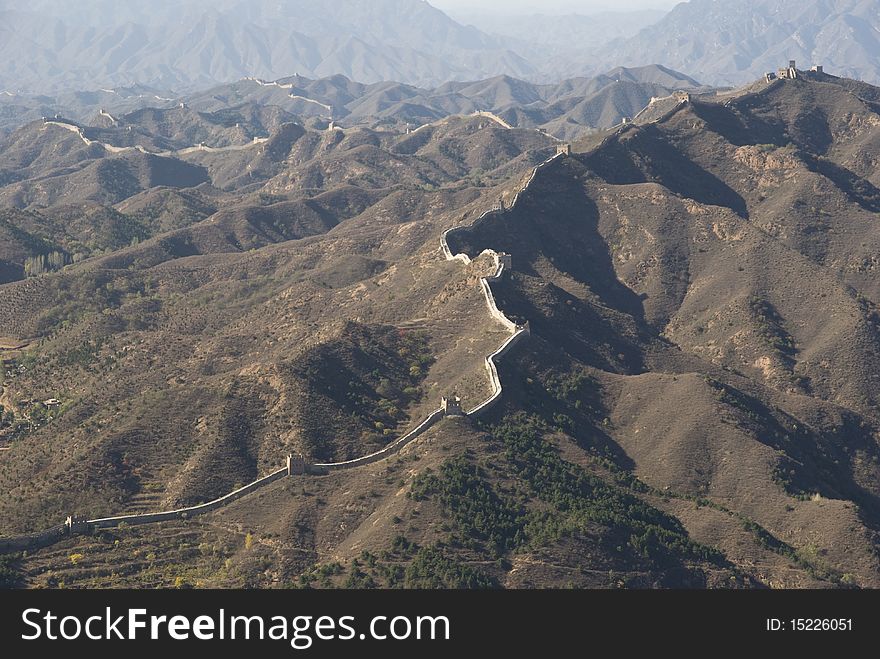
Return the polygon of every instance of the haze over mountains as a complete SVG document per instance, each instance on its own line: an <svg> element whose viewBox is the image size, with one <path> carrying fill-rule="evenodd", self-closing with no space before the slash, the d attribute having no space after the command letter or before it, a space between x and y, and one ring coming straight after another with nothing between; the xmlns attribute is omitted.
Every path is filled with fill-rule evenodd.
<svg viewBox="0 0 880 659"><path fill-rule="evenodd" d="M870 0L693 0L678 5L661 20L630 38L609 46L602 55L602 61L628 65L638 62L656 62L685 72L705 82L716 85L736 85L755 79L790 59L795 59L806 68L813 64L821 64L835 74L873 82L880 82L880 5Z"/></svg>
<svg viewBox="0 0 880 659"><path fill-rule="evenodd" d="M748 82L790 58L824 65L830 71L871 81L880 81L880 12L875 3L862 0L694 0L682 3L665 15L657 12L608 13L591 16L465 17L458 22L423 1L411 0L338 0L316 3L299 0L270 1L194 0L184 3L159 0L145 4L129 0L84 0L73 4L60 0L0 1L0 92L55 92L141 84L182 93L251 76L272 80L296 74L318 79L339 73L360 82L396 81L430 88L452 80L474 80L506 75L544 84L578 76L591 77L619 65L634 67L657 64L682 72L708 85L734 85Z"/></svg>
<svg viewBox="0 0 880 659"><path fill-rule="evenodd" d="M330 0L318 3L305 0L249 0L193 0L183 3L166 0L144 3L133 0L85 0L74 5L64 0L39 0L34 3L6 2L0 18L0 55L3 59L0 86L39 91L60 87L66 90L100 85L148 84L164 88L189 89L251 76L274 79L295 73L319 78L339 73L366 83L382 80L435 84L454 79L475 79L500 72L521 77L536 73L536 68L497 40L473 28L460 25L427 3L414 0Z"/></svg>

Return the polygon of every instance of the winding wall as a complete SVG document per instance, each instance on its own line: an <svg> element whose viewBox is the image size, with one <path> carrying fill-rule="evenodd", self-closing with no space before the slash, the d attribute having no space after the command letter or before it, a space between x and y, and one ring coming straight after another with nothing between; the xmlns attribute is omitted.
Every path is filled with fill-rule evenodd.
<svg viewBox="0 0 880 659"><path fill-rule="evenodd" d="M57 526L41 532L12 537L0 538L0 553L30 550L46 547L72 535L86 534L97 530L117 527L121 524L134 526L195 517L215 510L282 478L291 474L290 463L288 465L214 500L198 505L163 512L125 515L83 520L70 519L68 524ZM498 309L490 284L501 279L504 273L504 261L495 250L485 250L483 254L490 254L496 263L493 275L481 278L480 283L490 314L494 321L501 324L512 333L499 348L484 360L492 388L492 395L464 414L476 417L494 406L502 396L502 386L498 373L496 362L511 350L519 341L530 333L528 323L518 326ZM398 452L445 416L443 408L434 411L412 430L378 451L349 461L308 465L307 472L324 473L353 468L377 462ZM491 214L501 212L498 207L485 212L473 223L467 227L450 229L441 234L440 244L441 250L447 260L460 260L466 265L472 260L464 253L452 255L447 238L451 232L469 230ZM557 153L533 169L523 187L516 194L512 203L515 207L521 193L532 183L538 170L562 155ZM80 132L82 138L81 129L69 124L57 123L63 127Z"/></svg>
<svg viewBox="0 0 880 659"><path fill-rule="evenodd" d="M85 136L82 128L74 124L52 120L46 120L43 124L61 127L77 134L88 147L95 144L112 153L138 152L159 157L171 157L185 155L197 152L215 153L245 150L257 145L267 142L269 138L253 138L253 142L242 145L233 145L222 147L211 147L201 144L176 150L162 151L150 151L139 145L120 147L93 140Z"/></svg>
<svg viewBox="0 0 880 659"><path fill-rule="evenodd" d="M250 77L244 79L253 82L260 86L268 87L272 85L281 89L290 90L294 88L294 83L280 83L276 81L271 82L267 82L260 79L259 78ZM330 112L334 109L329 105L313 99L299 95L289 94L289 97L296 100L300 100L318 105L324 108Z"/></svg>
<svg viewBox="0 0 880 659"><path fill-rule="evenodd" d="M486 357L485 363L492 389L491 395L472 409L466 412L466 416L477 416L489 410L500 400L503 389L498 373L497 360L501 358L526 336L530 334L529 324L518 325L509 319L498 309L490 284L501 279L504 272L504 265L498 253L493 250L484 250L483 254L490 254L494 259L496 268L493 274L480 280L481 287L491 316L512 333L499 349ZM472 230L491 216L503 212L501 208L495 207L484 212L468 227L455 227L446 231L441 235L440 244L441 251L447 260L459 260L466 264L471 262L470 257L463 253L453 254L448 241L449 236L455 233ZM533 168L523 186L515 194L511 207L515 207L521 195L533 182L538 171L563 154L557 153Z"/></svg>

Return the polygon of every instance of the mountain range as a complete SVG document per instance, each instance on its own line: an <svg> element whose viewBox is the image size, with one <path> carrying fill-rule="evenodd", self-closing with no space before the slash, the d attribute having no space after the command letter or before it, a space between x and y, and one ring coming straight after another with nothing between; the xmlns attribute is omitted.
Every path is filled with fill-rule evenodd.
<svg viewBox="0 0 880 659"><path fill-rule="evenodd" d="M880 416L877 412L880 331L876 215L880 208L880 88L819 72L801 71L795 80L757 81L744 90L666 98L632 122L561 143L539 129L507 126L485 115L451 115L415 131L402 124L337 126L252 99L215 110L145 108L80 126L63 117L28 122L4 138L0 152L0 359L3 363L0 407L0 537L49 528L73 513L95 517L173 509L215 498L282 467L286 456L300 454L310 463L342 462L381 450L433 413L454 392L468 410L495 391L486 357L520 337L496 364L502 395L481 417L445 417L395 454L359 467L280 479L207 515L143 526L120 525L3 557L3 584L38 587L155 586L276 587L877 587L880 582ZM506 100L534 88L480 83L469 95ZM321 82L329 105L353 111L346 81ZM290 90L249 81L241 93ZM500 274L493 253L510 255Z"/></svg>
<svg viewBox="0 0 880 659"><path fill-rule="evenodd" d="M414 0L330 0L318 4L301 0L191 0L185 3L158 0L147 5L130 0L83 0L74 6L62 0L37 0L28 3L0 1L0 93L66 93L75 90L143 85L184 94L247 77L275 80L296 74L313 79L339 74L364 83L391 81L432 88L449 81L485 79L502 75L543 83L576 77L592 77L615 66L641 67L658 63L714 86L744 84L792 59L808 64L823 64L830 72L875 82L880 80L880 12L875 3L864 0L693 0L681 3L667 13L649 11L563 16L490 17L464 14L460 23L427 3Z"/></svg>
<svg viewBox="0 0 880 659"><path fill-rule="evenodd" d="M838 75L874 82L880 81L880 5L868 0L807 0L800 2L785 0L693 0L679 4L658 22L641 30L638 34L608 46L601 55L603 62L628 65L647 62L660 63L715 85L737 85L755 79L794 58L803 69L817 64Z"/></svg>
<svg viewBox="0 0 880 659"><path fill-rule="evenodd" d="M325 124L332 119L344 126L364 125L379 129L393 127L412 129L453 115L487 111L513 126L541 128L558 137L568 139L596 129L607 128L635 115L655 97L664 97L676 90L705 90L697 81L661 66L629 68L618 67L595 77L570 79L554 84L537 84L506 76L467 82L449 82L434 88L423 88L396 82L359 83L340 75L314 80L299 75L269 82L251 77L173 99L168 92L137 86L56 95L0 95L0 135L31 121L59 114L72 121L105 126L139 124L147 115L136 111L148 108L171 110L180 106L193 111L213 114L215 124L236 116L256 112L256 108L272 107L286 113L287 120ZM266 136L265 125L258 126L255 135ZM184 139L176 143L186 146L198 143Z"/></svg>

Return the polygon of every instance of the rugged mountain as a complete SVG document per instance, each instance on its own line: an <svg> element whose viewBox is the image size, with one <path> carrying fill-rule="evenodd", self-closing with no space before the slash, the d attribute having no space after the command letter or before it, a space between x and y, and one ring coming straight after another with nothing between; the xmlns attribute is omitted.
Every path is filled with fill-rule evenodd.
<svg viewBox="0 0 880 659"><path fill-rule="evenodd" d="M567 79L555 84L536 84L504 75L472 82L448 82L435 88L424 88L392 82L369 84L356 83L343 76L317 80L296 76L271 82L249 79L211 89L188 98L186 104L196 110L218 112L224 108L236 108L243 104L271 105L279 107L308 121L325 122L332 118L342 125L363 125L379 129L417 127L452 115L486 111L495 113L513 126L542 128L563 139L619 124L623 117L631 117L647 105L651 98L666 96L679 89L706 90L699 82L682 74L657 65L631 68L618 67L596 77Z"/></svg>
<svg viewBox="0 0 880 659"><path fill-rule="evenodd" d="M250 78L186 96L174 105L166 101L154 106L147 104L148 94L129 95L117 105L95 106L95 94L70 94L70 106L63 114L54 111L58 100L40 96L18 96L6 107L5 124L8 135L0 137L4 152L0 160L0 184L14 182L16 178L34 179L37 171L29 167L36 149L50 149L51 157L40 160L41 175L48 175L47 165L59 165L67 175L72 164L80 165L90 157L103 157L103 150L89 145L90 140L118 149L142 148L150 153L179 159L201 144L214 150L244 147L271 137L273 152L285 140L293 139L299 128L323 130L332 122L345 127L361 127L379 132L370 140L386 140L392 134L447 120L454 115L491 112L512 126L542 129L559 138L568 139L620 123L623 117L633 117L655 97L664 97L679 89L705 90L690 77L655 65L630 69L619 67L598 77L570 79L554 85L539 85L506 76L465 83L448 82L434 89L389 82L370 84L358 83L340 75L316 80L295 76L271 82ZM15 204L51 203L51 195L38 198L18 191ZM97 94L99 102L114 100L110 89ZM250 158L246 153L240 159L232 156L230 162ZM238 175L253 175L240 168Z"/></svg>
<svg viewBox="0 0 880 659"><path fill-rule="evenodd" d="M661 20L616 45L610 45L600 57L603 62L631 65L655 62L686 72L711 85L738 85L755 79L790 59L798 60L802 66L821 64L834 74L876 82L880 81L880 10L876 3L862 0L809 0L795 3L784 0L692 0L679 4Z"/></svg>
<svg viewBox="0 0 880 659"><path fill-rule="evenodd" d="M808 587L880 586L880 450L875 378L880 326L876 276L880 89L807 71L797 79L755 84L746 92L689 97L653 117L578 141L573 154L554 157L556 142L535 129L505 129L488 117L459 117L414 131L349 128L322 130L286 123L255 147L218 153L202 149L180 156L211 179L193 187L155 186L108 207L91 205L95 226L111 227L119 214L152 232L126 246L110 243L68 264L58 257L30 277L14 271L0 287L0 357L4 360L0 535L43 528L76 511L89 516L165 509L212 498L277 468L292 451L314 462L345 460L377 450L420 422L453 390L469 408L492 393L484 359L511 336L488 312L482 279L496 270L491 250L509 252L513 266L488 286L501 312L531 330L499 363L501 402L482 418L446 418L392 457L362 467L278 481L205 517L77 537L5 561L21 585L379 586ZM47 208L8 209L0 226L14 241L0 256L7 264L64 244L41 244L47 222L90 224L63 197ZM113 160L117 155L78 154L71 143L58 157ZM439 237L452 227L447 246L471 261L444 258ZM53 156L38 144L27 167Z"/></svg>
<svg viewBox="0 0 880 659"><path fill-rule="evenodd" d="M475 77L486 72L526 76L536 69L499 41L471 27L462 26L428 4L411 0L334 0L318 4L301 0L239 2L235 0L193 0L184 4L162 0L145 5L133 1L89 0L77 3L75 12L62 0L42 0L23 7L11 2L0 5L0 55L4 64L0 71L0 88L46 92L54 88L82 88L95 82L109 87L137 82L167 88L183 88L254 76L273 79L296 72L319 77L341 73L362 81L399 80L416 83ZM27 66L19 64L26 52Z"/></svg>
<svg viewBox="0 0 880 659"><path fill-rule="evenodd" d="M294 73L317 79L341 74L367 83L394 81L429 87L451 80L471 80L504 75L529 80L553 81L596 74L615 66L641 67L657 63L716 86L741 85L793 58L805 64L822 64L833 73L875 82L880 80L878 29L880 18L876 4L865 0L810 0L793 4L787 0L693 0L681 3L662 17L655 12L608 13L591 15L463 18L459 23L427 3L414 0L334 0L318 4L301 0L239 2L235 0L191 0L184 4L163 0L149 3L149 9L133 1L83 0L73 12L63 0L42 0L22 6L13 2L0 3L0 131L12 104L18 113L27 108L35 118L58 111L81 122L89 118L65 111L64 99L123 112L140 107L141 96L164 99L249 77L275 80ZM71 99L70 89L105 87L88 98ZM26 94L48 94L35 110L21 99ZM179 90L173 95L152 88Z"/></svg>
<svg viewBox="0 0 880 659"><path fill-rule="evenodd" d="M52 95L19 93L0 89L0 137L26 123L48 117L62 115L77 122L88 124L104 124L110 121L105 113L116 116L147 107L157 108L170 107L179 104L171 97L173 92L161 91L140 85L134 85L127 87L122 87L92 91L79 91Z"/></svg>

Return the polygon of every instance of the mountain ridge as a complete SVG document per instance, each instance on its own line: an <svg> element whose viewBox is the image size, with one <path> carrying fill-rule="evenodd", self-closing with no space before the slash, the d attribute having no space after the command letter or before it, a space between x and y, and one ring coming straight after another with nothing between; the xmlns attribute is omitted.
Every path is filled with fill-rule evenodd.
<svg viewBox="0 0 880 659"><path fill-rule="evenodd" d="M0 502L3 534L36 528L74 509L89 515L156 510L209 499L278 466L279 456L299 452L320 463L370 454L455 390L467 408L491 395L483 360L510 334L486 330L487 306L481 281L498 270L487 249L511 255L504 277L490 284L497 308L515 323L529 322L532 336L497 365L505 394L483 423L446 419L389 461L296 483L281 481L198 520L177 521L147 534L132 528L72 539L18 559L17 572L28 585L162 585L179 577L194 585L412 586L759 587L872 587L880 580L875 544L880 523L880 453L873 372L877 369L876 187L880 182L873 148L880 136L876 87L804 71L795 80L763 81L728 95L684 96L652 118L582 138L531 177L532 167L557 152L558 143L536 130L504 127L483 117L459 117L418 131L288 126L273 149L196 156L211 184L138 192L112 209L152 231L138 241L108 243L70 264L0 286L0 322L11 339L0 404L16 413L0 469L0 482L11 495ZM40 223L76 218L76 202L71 207L9 212L7 222L38 235ZM471 260L448 261L438 250L438 238L455 226L448 246ZM119 224L118 215L92 207L97 220ZM41 407L54 396L64 413ZM109 568L124 553L123 570Z"/></svg>

